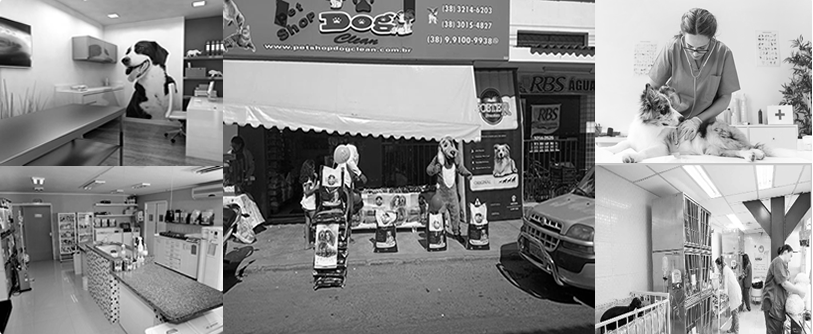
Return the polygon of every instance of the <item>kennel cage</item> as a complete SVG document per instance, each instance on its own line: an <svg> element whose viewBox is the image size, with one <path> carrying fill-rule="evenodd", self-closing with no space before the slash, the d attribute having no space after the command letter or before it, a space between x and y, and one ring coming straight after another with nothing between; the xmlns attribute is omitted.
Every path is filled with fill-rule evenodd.
<svg viewBox="0 0 813 334"><path fill-rule="evenodd" d="M669 295L665 293L651 292L631 292L629 297L601 305L596 307L596 322L595 329L597 334L613 334L617 333L634 334L664 334L669 333L670 309L670 304ZM609 309L616 306L628 306L634 297L642 301L643 307L601 322L600 317Z"/></svg>
<svg viewBox="0 0 813 334"><path fill-rule="evenodd" d="M713 260L711 252L712 230L709 222L710 212L682 192L674 195L654 200L652 204L652 227L651 231L653 250L652 257L653 265L652 282L655 291L664 292L670 294L671 319L672 333L707 333L711 330L713 315L711 304L713 291L710 279L713 268Z"/></svg>

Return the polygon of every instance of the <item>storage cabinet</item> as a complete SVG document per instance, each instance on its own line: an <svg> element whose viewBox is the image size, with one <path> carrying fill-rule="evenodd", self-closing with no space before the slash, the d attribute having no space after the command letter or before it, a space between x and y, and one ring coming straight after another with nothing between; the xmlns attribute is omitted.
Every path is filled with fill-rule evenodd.
<svg viewBox="0 0 813 334"><path fill-rule="evenodd" d="M796 150L798 141L797 142L798 130L797 125L792 124L790 125L736 125L734 126L743 132L752 144L762 143L774 148L782 148Z"/></svg>
<svg viewBox="0 0 813 334"><path fill-rule="evenodd" d="M155 236L155 262L165 267L169 268L192 278L197 278L198 258L198 250L199 244L178 239L160 236Z"/></svg>
<svg viewBox="0 0 813 334"><path fill-rule="evenodd" d="M77 36L72 38L73 48L73 60L106 63L117 63L117 45L89 36Z"/></svg>
<svg viewBox="0 0 813 334"><path fill-rule="evenodd" d="M682 192L675 195L654 200L652 204L652 243L653 247L652 262L652 282L655 291L669 293L670 299L672 333L710 333L713 319L711 275L713 268L713 261L711 253L712 231L709 221L710 212Z"/></svg>

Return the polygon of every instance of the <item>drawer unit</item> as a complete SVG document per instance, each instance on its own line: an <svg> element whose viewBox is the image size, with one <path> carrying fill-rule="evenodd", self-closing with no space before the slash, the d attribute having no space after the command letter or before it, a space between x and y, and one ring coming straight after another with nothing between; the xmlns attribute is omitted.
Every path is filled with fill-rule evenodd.
<svg viewBox="0 0 813 334"><path fill-rule="evenodd" d="M743 132L752 144L762 143L774 148L780 148L796 150L798 141L797 139L798 133L797 125L793 124L794 125L736 125L734 126Z"/></svg>

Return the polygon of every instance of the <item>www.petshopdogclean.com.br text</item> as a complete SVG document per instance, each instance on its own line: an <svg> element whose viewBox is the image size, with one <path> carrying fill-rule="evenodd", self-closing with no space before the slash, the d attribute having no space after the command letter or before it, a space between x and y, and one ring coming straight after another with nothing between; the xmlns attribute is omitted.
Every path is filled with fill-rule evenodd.
<svg viewBox="0 0 813 334"><path fill-rule="evenodd" d="M318 45L297 45L265 44L264 46L266 50L301 51L335 52L356 53L411 53L413 48L399 47L381 47L377 48L373 47L345 46L331 45L332 46Z"/></svg>

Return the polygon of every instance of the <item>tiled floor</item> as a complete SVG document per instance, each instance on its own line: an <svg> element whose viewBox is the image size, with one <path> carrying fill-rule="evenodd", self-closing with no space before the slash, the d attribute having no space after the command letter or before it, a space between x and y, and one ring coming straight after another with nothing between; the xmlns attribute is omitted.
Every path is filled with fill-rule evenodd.
<svg viewBox="0 0 813 334"><path fill-rule="evenodd" d="M30 263L29 273L33 280L31 290L12 297L12 313L4 334L26 334L33 333L44 334L57 333L64 334L125 333L118 324L110 324L105 318L101 310L96 304L87 291L83 290L81 276L75 276L72 262L61 263L52 261Z"/></svg>

